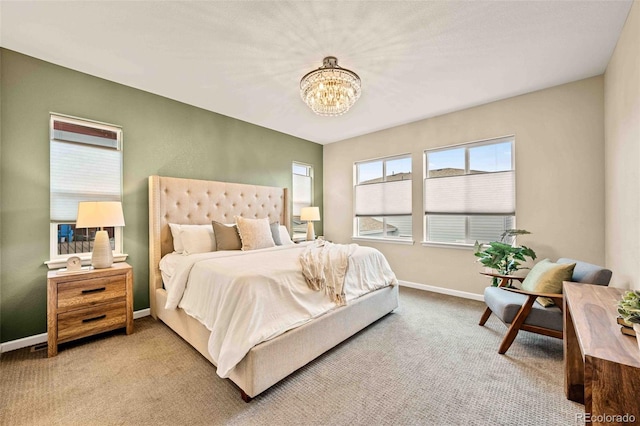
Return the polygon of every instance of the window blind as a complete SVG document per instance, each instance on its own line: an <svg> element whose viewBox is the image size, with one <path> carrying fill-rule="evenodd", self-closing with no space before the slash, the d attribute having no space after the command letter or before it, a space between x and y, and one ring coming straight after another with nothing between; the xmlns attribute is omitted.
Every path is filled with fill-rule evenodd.
<svg viewBox="0 0 640 426"><path fill-rule="evenodd" d="M293 216L300 216L301 208L304 207L308 207L312 205L312 181L311 177L297 174L293 174Z"/></svg>
<svg viewBox="0 0 640 426"><path fill-rule="evenodd" d="M357 217L374 216L412 215L411 190L411 179L405 180L391 181L369 184L356 185L355 190L355 213Z"/></svg>
<svg viewBox="0 0 640 426"><path fill-rule="evenodd" d="M466 242L466 216L444 215L430 215L427 216L428 224L428 236L427 241L431 241L451 243L462 243Z"/></svg>
<svg viewBox="0 0 640 426"><path fill-rule="evenodd" d="M425 179L424 190L425 214L455 214L478 215L515 215L515 170L502 172L475 174Z"/></svg>
<svg viewBox="0 0 640 426"><path fill-rule="evenodd" d="M50 151L50 219L54 222L75 222L77 215L77 206L79 201L121 201L122 158L117 139L112 139L113 132L106 131L100 134L100 129L95 129L99 134L87 134L90 127L69 125L69 123L54 121ZM69 126L60 126L61 123Z"/></svg>

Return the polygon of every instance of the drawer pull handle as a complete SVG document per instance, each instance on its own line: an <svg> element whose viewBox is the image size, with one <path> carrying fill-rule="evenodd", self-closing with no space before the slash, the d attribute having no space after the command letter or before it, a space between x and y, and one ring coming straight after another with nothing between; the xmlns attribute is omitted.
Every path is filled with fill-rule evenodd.
<svg viewBox="0 0 640 426"><path fill-rule="evenodd" d="M87 294L101 292L106 290L106 287L102 287L98 288L85 290L82 290L82 294Z"/></svg>
<svg viewBox="0 0 640 426"><path fill-rule="evenodd" d="M95 321L106 318L106 314L104 314L96 317L84 319L81 321L84 323Z"/></svg>

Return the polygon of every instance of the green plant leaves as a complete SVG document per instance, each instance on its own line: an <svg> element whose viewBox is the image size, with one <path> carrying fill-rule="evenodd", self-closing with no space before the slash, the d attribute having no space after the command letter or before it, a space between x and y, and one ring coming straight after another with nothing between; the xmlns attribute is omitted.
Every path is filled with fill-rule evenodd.
<svg viewBox="0 0 640 426"><path fill-rule="evenodd" d="M536 259L536 254L532 249L525 246L514 246L502 242L494 241L489 243L487 247L483 249L482 245L478 243L475 244L475 251L474 256L478 257L478 260L483 266L494 269L500 274L509 275L518 270L522 269L526 269L521 266L523 262L526 262L527 258ZM519 230L512 230L521 233L528 233L527 231Z"/></svg>
<svg viewBox="0 0 640 426"><path fill-rule="evenodd" d="M627 323L640 323L640 291L635 290L626 292L618 303L618 312Z"/></svg>

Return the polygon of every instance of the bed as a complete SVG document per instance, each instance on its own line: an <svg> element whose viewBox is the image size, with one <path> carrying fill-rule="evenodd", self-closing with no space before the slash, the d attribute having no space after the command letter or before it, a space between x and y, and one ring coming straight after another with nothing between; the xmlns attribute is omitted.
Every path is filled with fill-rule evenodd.
<svg viewBox="0 0 640 426"><path fill-rule="evenodd" d="M153 317L161 320L216 366L215 362L209 350L209 340L212 334L202 322L186 313L184 309L166 308L169 294L163 285L160 260L174 251L170 223L202 225L215 221L232 224L236 215L246 218L268 218L270 222L278 221L288 228L290 221L288 209L289 203L287 188L282 188L157 176L149 176L149 270L150 311ZM386 285L351 300L344 306L337 307L299 326L253 346L226 376L238 386L243 400L248 401L325 352L392 311L398 306L398 285ZM295 252L299 247L293 247L288 251Z"/></svg>

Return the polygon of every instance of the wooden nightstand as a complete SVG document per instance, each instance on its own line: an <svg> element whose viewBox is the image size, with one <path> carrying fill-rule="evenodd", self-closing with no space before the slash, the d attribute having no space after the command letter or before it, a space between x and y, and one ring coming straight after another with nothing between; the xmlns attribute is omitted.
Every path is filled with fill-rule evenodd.
<svg viewBox="0 0 640 426"><path fill-rule="evenodd" d="M126 263L115 263L112 267L104 269L97 269L70 275L58 275L56 270L47 273L47 307L48 357L57 356L58 344L108 331L126 327L126 334L131 334L133 330L133 296L132 292L133 280L132 267Z"/></svg>

